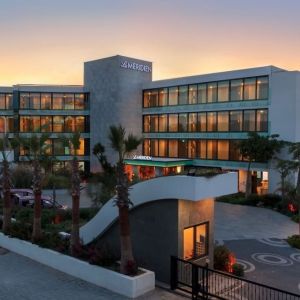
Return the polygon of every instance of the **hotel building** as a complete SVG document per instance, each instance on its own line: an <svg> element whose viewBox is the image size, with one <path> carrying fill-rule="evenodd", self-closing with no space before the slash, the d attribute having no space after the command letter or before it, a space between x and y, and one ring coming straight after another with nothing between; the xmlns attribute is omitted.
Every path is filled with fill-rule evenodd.
<svg viewBox="0 0 300 300"><path fill-rule="evenodd" d="M262 135L279 134L281 139L294 142L300 140L300 119L296 117L300 114L300 76L298 71L288 71L271 66L156 81L152 81L152 63L118 55L84 63L84 86L60 86L16 85L12 87L0 87L0 131L12 134L17 132L24 136L28 136L33 132L50 132L51 154L60 160L60 166L70 159L70 150L64 146L58 137L79 130L82 134L82 141L79 155L81 163L86 171L95 171L99 169L98 161L92 154L93 147L98 141L105 145L109 159L114 159L114 154L110 148L107 136L110 125L122 124L127 131L144 138L142 146L136 154L126 160L128 171L147 178L177 172L195 172L204 167L211 167L237 171L239 175L239 190L245 190L245 184L247 163L239 153L238 142L248 137L248 132L257 132ZM263 192L276 190L279 176L269 163L252 163L253 175L258 177L260 184L259 189ZM22 159L25 153L21 150L14 154L16 160Z"/></svg>

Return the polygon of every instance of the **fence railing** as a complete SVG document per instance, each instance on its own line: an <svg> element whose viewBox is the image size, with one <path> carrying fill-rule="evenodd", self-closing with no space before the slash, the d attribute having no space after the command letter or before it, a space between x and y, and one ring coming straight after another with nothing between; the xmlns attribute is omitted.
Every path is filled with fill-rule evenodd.
<svg viewBox="0 0 300 300"><path fill-rule="evenodd" d="M219 271L210 269L182 259L172 256L171 259L171 280L170 285L173 290L178 289L190 294L191 294L192 299L204 299L241 300L300 300L300 295L292 293L279 289L238 277Z"/></svg>

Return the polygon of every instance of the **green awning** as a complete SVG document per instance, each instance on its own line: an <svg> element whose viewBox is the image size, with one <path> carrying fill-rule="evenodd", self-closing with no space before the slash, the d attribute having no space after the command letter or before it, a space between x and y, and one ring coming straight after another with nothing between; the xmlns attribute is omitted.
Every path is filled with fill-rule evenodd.
<svg viewBox="0 0 300 300"><path fill-rule="evenodd" d="M193 160L183 159L182 160L178 159L153 159L149 160L137 159L125 159L124 162L128 165L146 166L161 167L167 167L186 166L191 165L193 164Z"/></svg>

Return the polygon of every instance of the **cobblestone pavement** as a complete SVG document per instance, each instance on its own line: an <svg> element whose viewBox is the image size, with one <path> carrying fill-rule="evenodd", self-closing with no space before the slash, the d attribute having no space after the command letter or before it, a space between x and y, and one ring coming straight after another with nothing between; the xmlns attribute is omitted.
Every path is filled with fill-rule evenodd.
<svg viewBox="0 0 300 300"><path fill-rule="evenodd" d="M3 300L87 300L107 300L109 299L122 300L127 298L113 293L107 290L68 275L33 261L29 259L11 252L4 251L0 247L0 268L1 272L0 285L0 299ZM145 300L154 300L158 299L165 300L172 300L187 299L157 288L154 292L139 298Z"/></svg>

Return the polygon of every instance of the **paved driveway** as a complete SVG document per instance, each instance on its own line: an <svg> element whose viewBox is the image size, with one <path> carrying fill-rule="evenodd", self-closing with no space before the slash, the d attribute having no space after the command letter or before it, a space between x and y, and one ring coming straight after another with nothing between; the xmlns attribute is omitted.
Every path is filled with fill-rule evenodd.
<svg viewBox="0 0 300 300"><path fill-rule="evenodd" d="M270 209L260 208L248 206L227 204L228 203L215 202L215 239L218 240L255 239L272 238L279 238L283 239L288 237L290 235L298 233L298 225L287 217Z"/></svg>

